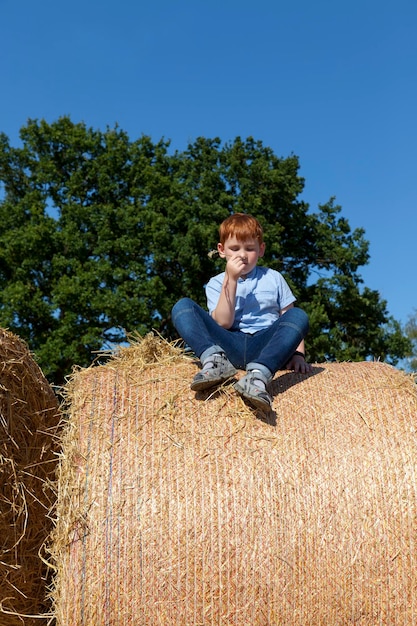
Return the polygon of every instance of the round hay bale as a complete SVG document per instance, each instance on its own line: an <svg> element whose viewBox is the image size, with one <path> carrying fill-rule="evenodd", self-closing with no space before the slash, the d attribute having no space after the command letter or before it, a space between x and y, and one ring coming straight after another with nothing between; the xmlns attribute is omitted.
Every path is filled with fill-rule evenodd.
<svg viewBox="0 0 417 626"><path fill-rule="evenodd" d="M130 348L107 365L76 372L68 391L71 404L59 473L57 519L52 548L57 569L55 600L57 625L222 626L412 625L417 623L417 467L417 395L415 383L405 374L381 362L318 364L310 376L280 371L272 383L274 413L264 419L248 408L230 385L196 399L188 387L196 366L173 349L155 356L153 364L143 362L143 343Z"/></svg>
<svg viewBox="0 0 417 626"><path fill-rule="evenodd" d="M58 444L57 430L59 419L58 403L55 394L32 357L25 343L15 335L0 328L0 539L0 625L5 626L37 624L47 624L51 604L47 597L48 568L43 557L43 547L52 529L52 523L49 512L55 501L54 487Z"/></svg>

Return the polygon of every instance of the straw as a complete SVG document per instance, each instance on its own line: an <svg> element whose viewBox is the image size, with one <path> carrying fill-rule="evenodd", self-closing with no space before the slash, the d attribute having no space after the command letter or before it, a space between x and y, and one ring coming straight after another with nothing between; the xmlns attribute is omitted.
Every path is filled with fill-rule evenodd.
<svg viewBox="0 0 417 626"><path fill-rule="evenodd" d="M49 512L55 501L54 481L57 462L59 410L55 394L32 357L25 343L12 333L0 328L0 537L0 625L4 626L46 624L51 610L51 604L47 597L48 569L44 561L44 545L52 528Z"/></svg>
<svg viewBox="0 0 417 626"><path fill-rule="evenodd" d="M309 376L279 371L271 385L274 411L269 415L255 414L229 385L197 397L188 386L197 366L174 347L153 336L146 341L132 346L106 365L76 372L67 391L70 404L58 481L57 524L51 544L57 570L54 598L57 626L133 625L138 626L252 626L385 625L408 626L417 623L417 487L416 386L412 378L386 364L377 362L317 364ZM152 357L147 364L143 349Z"/></svg>

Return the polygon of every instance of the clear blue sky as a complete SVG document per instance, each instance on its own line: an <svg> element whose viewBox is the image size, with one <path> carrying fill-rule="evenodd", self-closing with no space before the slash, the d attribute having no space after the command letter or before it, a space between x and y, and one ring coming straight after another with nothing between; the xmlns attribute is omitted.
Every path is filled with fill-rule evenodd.
<svg viewBox="0 0 417 626"><path fill-rule="evenodd" d="M417 218L417 0L301 0L292 2L277 0L129 0L110 1L0 0L0 66L1 72L0 129L17 146L19 129L31 118L44 119L50 123L64 115L102 130L117 123L133 140L146 133L156 142L163 137L171 140L173 149L181 150L198 137L220 137L224 142L250 135L271 147L278 156L298 155L306 182L303 198L314 209L334 195L352 228L363 227L370 244L371 263L359 270L367 287L378 290L392 315L403 324L417 307L416 248Z"/></svg>

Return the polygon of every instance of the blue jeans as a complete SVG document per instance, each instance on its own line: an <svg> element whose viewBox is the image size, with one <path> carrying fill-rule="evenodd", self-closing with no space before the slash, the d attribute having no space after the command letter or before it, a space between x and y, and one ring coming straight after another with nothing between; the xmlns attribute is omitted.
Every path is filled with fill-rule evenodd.
<svg viewBox="0 0 417 626"><path fill-rule="evenodd" d="M279 319L266 329L250 334L239 331L234 331L223 328L203 309L190 298L183 298L176 303L172 310L172 321L179 334L202 361L215 352L223 351L234 366L239 369L253 369L254 364L269 377L286 365L301 341L307 335L309 323L307 314L299 308L294 307L287 310Z"/></svg>

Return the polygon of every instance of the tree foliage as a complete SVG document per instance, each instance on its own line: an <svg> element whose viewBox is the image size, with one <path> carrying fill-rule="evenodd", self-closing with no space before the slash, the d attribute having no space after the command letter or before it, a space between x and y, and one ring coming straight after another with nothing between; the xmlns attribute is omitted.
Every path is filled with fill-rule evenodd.
<svg viewBox="0 0 417 626"><path fill-rule="evenodd" d="M333 198L313 211L300 197L304 187L296 155L281 159L259 141L237 138L224 146L219 139L199 138L183 152L171 151L168 141L153 142L146 135L132 142L119 127L100 132L64 117L51 124L31 119L21 130L21 147L11 147L5 134L0 135L0 323L26 339L48 377L59 384L75 365L88 366L98 349L126 340L126 332L157 330L168 338L175 336L170 319L171 306L185 294L205 306L204 285L212 274L224 269L221 260L211 260L207 253L216 246L219 223L233 212L251 212L265 228L266 252L263 262L284 274L311 320L308 353L312 361L380 358L395 364L411 346L377 292L365 287L358 270L370 260L363 229L352 230Z"/></svg>
<svg viewBox="0 0 417 626"><path fill-rule="evenodd" d="M408 359L408 365L410 370L417 373L417 309L416 308L412 314L409 317L407 322L405 326L405 336L410 340L411 347L407 355Z"/></svg>

